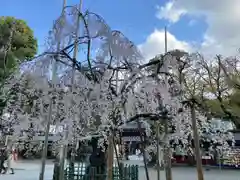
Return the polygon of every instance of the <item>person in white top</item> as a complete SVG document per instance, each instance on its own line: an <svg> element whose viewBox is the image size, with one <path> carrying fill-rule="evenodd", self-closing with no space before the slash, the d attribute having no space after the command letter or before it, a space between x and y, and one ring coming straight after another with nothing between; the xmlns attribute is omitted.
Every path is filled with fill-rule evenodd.
<svg viewBox="0 0 240 180"><path fill-rule="evenodd" d="M14 174L13 163L14 163L14 159L12 151L8 150L7 158L6 163L7 167L7 171L11 170L11 173L9 174Z"/></svg>
<svg viewBox="0 0 240 180"><path fill-rule="evenodd" d="M140 149L136 149L135 151L135 155L140 156L141 152Z"/></svg>

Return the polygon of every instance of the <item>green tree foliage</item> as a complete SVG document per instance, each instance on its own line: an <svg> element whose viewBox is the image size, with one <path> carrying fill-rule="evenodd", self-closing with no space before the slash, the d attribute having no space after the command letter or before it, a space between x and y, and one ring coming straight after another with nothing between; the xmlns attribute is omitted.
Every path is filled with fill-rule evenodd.
<svg viewBox="0 0 240 180"><path fill-rule="evenodd" d="M7 77L14 71L17 66L17 62L15 57L13 53L11 51L7 53L7 52L0 51L0 83L2 84Z"/></svg>
<svg viewBox="0 0 240 180"><path fill-rule="evenodd" d="M236 93L231 94L228 98L224 99L222 103L220 103L218 99L212 99L206 100L206 104L209 109L209 110L214 117L220 118L233 121L238 130L240 127L240 104L239 106L240 98L240 92L237 93L235 94ZM229 116L223 110L223 107L228 111L232 116L234 119L229 119ZM221 104L223 106L221 108Z"/></svg>
<svg viewBox="0 0 240 180"><path fill-rule="evenodd" d="M17 19L16 18L7 16L8 17L1 16L0 19L0 81L4 80L17 66L20 63L26 60L30 60L37 52L37 41L34 37L33 32L30 28L26 23L25 21Z"/></svg>
<svg viewBox="0 0 240 180"><path fill-rule="evenodd" d="M3 92L2 86L4 85L4 81L8 78L10 74L18 68L19 64L25 61L29 60L35 56L37 52L37 41L35 37L34 39L34 35L33 32L24 20L17 19L13 17L5 16L7 17L1 16L0 17L0 110L1 112L1 107L4 107L7 97L3 97L5 96Z"/></svg>
<svg viewBox="0 0 240 180"><path fill-rule="evenodd" d="M240 100L239 102L240 94L240 89L235 85L237 81L235 82L240 77L237 71L232 70L229 68L222 68L223 64L227 66L225 62L223 62L219 55L214 60L210 61L205 60L204 58L200 58L199 64L201 68L202 75L202 79L206 87L205 89L205 93L210 93L212 98L206 99L206 104L213 116L227 120L232 121L235 125L237 129L240 129ZM231 76L227 76L226 72L231 74ZM235 65L234 68L237 69ZM232 80L234 76L234 81Z"/></svg>
<svg viewBox="0 0 240 180"><path fill-rule="evenodd" d="M28 60L32 58L37 52L37 41L34 37L33 32L24 20L15 19L14 17L10 17L6 16L8 17L0 17L0 49L5 48L7 48L9 42L9 38L11 34L12 31L12 35L11 46L10 51L13 52L14 56L21 62L24 60Z"/></svg>
<svg viewBox="0 0 240 180"><path fill-rule="evenodd" d="M238 64L234 61L240 62L238 59L234 59L227 63L222 61L219 61L219 57L211 61L205 59L199 54L194 54L190 55L185 52L177 50L167 52L178 59L179 65L179 72L188 73L183 77L185 83L181 82L184 84L185 92L185 97L192 96L198 103L199 108L204 112L211 117L215 117L223 119L232 121L239 130L240 128L240 87L239 82L240 72L238 68L231 64ZM163 59L163 55L159 55L150 60L150 62L158 60L160 64ZM157 68L156 63L152 66L148 68L149 72L156 72ZM222 62L222 66L230 67L229 66L230 63L233 67L231 69L227 68L223 69L220 63ZM176 77L182 77L180 73L176 72ZM200 69L197 71L190 71L190 69ZM187 62L186 66L182 66L183 62ZM186 58L181 58L185 56ZM226 75L227 72L228 78ZM193 90L195 91L193 94Z"/></svg>

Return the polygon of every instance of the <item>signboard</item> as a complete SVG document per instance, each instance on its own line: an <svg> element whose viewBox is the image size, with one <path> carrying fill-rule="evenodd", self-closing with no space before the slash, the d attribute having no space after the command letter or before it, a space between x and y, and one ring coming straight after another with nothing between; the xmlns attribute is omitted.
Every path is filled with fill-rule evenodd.
<svg viewBox="0 0 240 180"><path fill-rule="evenodd" d="M140 142L141 140L140 141L140 136L124 136L126 137L122 137L122 141L126 142L135 141Z"/></svg>
<svg viewBox="0 0 240 180"><path fill-rule="evenodd" d="M132 128L125 128L127 129L123 129L121 133L122 141L127 142L131 141L135 141L139 142L141 141L140 137L140 133L138 129ZM143 127L141 130L143 132L140 132L144 134L142 136L144 141L144 138L145 140L146 134L145 130Z"/></svg>
<svg viewBox="0 0 240 180"><path fill-rule="evenodd" d="M56 134L64 132L63 131L63 126L50 125L49 132L51 134Z"/></svg>

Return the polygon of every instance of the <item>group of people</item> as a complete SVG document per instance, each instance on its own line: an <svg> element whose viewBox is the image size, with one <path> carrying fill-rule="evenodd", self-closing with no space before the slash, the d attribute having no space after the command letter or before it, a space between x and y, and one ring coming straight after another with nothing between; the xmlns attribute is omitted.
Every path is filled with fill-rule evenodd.
<svg viewBox="0 0 240 180"><path fill-rule="evenodd" d="M11 170L10 174L14 174L14 170L12 166L14 159L12 151L10 150L6 147L2 148L0 150L0 172L1 174L5 174L10 170Z"/></svg>

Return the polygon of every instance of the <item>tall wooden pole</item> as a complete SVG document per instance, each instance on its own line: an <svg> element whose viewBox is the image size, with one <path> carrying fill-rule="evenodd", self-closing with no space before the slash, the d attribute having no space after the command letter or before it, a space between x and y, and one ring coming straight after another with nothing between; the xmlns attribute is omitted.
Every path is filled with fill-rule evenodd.
<svg viewBox="0 0 240 180"><path fill-rule="evenodd" d="M160 128L159 130L160 126L160 123L157 123L157 180L160 180L160 167L161 169L160 164Z"/></svg>
<svg viewBox="0 0 240 180"><path fill-rule="evenodd" d="M202 163L200 149L199 136L197 127L196 116L195 107L195 103L193 102L190 107L191 109L192 128L193 128L194 143L195 155L197 168L198 180L204 180L202 165Z"/></svg>
<svg viewBox="0 0 240 180"><path fill-rule="evenodd" d="M81 18L77 12L77 19L76 26L75 39L74 44L73 59L74 61L72 67L72 71L71 84L70 91L74 90L73 89L75 77L75 71L78 48L78 42L80 26L80 22ZM67 155L68 149L68 144L64 144L61 146L60 163L60 169L59 180L64 180L64 164ZM69 131L71 129L69 129L66 124L64 138L65 143L66 142L67 142ZM80 13L82 10L82 0L80 0L78 10ZM71 159L73 162L75 158L75 154L73 151L71 155ZM73 146L72 151L76 150L75 149Z"/></svg>
<svg viewBox="0 0 240 180"><path fill-rule="evenodd" d="M108 141L107 158L107 180L112 180L113 178L113 172L114 156L114 148L113 137L113 132L111 132L112 134L109 136ZM116 88L117 96L119 91L118 92L119 85L118 87L119 79L119 72L117 69L116 74ZM118 59L117 61L117 67L121 66L120 65L120 61ZM119 167L119 170L121 170L121 167ZM122 173L121 171L120 173Z"/></svg>
<svg viewBox="0 0 240 180"><path fill-rule="evenodd" d="M50 101L48 114L47 121L47 125L45 131L44 148L42 154L42 159L41 168L39 176L39 180L44 180L45 168L46 163L46 159L48 147L49 131L52 119L52 115L53 101L51 98ZM52 67L53 65L52 72L52 88L56 87L55 86L56 80L56 75L57 67L56 60L53 60L53 62ZM64 13L64 9L66 5L66 0L63 0L62 13ZM61 42L59 41L57 45L57 51L61 50L60 49L60 46Z"/></svg>
<svg viewBox="0 0 240 180"><path fill-rule="evenodd" d="M167 41L167 27L165 25L164 31L165 39L164 43L165 41L164 47L165 45L165 54L166 54L168 50Z"/></svg>
<svg viewBox="0 0 240 180"><path fill-rule="evenodd" d="M74 45L73 60L74 60L72 68L72 77L71 82L72 86L71 87L71 91L73 91L74 82L75 78L75 69L77 61L78 45L79 45L78 43L78 39L80 35L81 37L80 30L81 18L79 14L78 13L77 20L76 29L75 36L76 34ZM73 142L74 146L76 142L76 147L75 145L72 149L73 151L71 156L71 160L74 161L75 159L75 151L77 147L77 142L75 137L74 140L74 144ZM78 10L80 14L82 11L83 0L80 0ZM74 136L76 132L74 128Z"/></svg>
<svg viewBox="0 0 240 180"><path fill-rule="evenodd" d="M168 133L168 121L166 118L164 123L165 139L165 149L164 147L165 151L164 155L165 163L165 172L166 180L172 180L171 162L171 152L170 152L171 150L169 146L168 137L167 139ZM165 27L165 33L164 31L165 37L165 54L166 54L168 50L166 49L168 48L167 45L167 27ZM166 75L165 76L165 84L167 87L168 89L168 79ZM166 67L166 71L168 68L169 67ZM168 66L168 64L165 65Z"/></svg>

